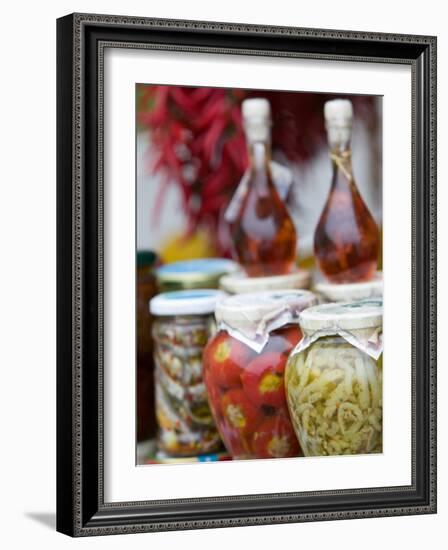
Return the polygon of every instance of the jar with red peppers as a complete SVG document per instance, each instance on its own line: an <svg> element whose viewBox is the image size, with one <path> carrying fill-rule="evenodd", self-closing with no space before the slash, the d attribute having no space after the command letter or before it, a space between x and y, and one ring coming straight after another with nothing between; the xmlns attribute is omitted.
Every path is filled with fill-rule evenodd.
<svg viewBox="0 0 448 550"><path fill-rule="evenodd" d="M294 457L302 454L292 426L286 400L284 384L284 370L289 354L302 337L298 321L300 312L318 302L312 292L301 290L287 290L285 291L252 293L232 296L221 301L217 306L215 314L218 325L218 333L208 342L203 355L203 374L208 393L209 401L216 425L228 451L235 459Z"/></svg>

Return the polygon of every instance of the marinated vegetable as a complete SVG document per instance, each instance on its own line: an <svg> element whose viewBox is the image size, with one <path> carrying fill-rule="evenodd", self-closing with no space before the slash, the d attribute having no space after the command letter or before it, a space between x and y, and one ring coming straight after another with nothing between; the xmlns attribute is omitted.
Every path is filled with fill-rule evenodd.
<svg viewBox="0 0 448 550"><path fill-rule="evenodd" d="M159 428L158 437L158 449L172 456L190 456L213 452L220 449L222 444L209 407L207 391L203 379L203 352L205 344L215 331L215 325L212 312L217 300L223 295L218 291L197 290L173 292L159 295L151 301L151 311L156 317L153 327L153 334L155 345L155 376L156 416Z"/></svg>
<svg viewBox="0 0 448 550"><path fill-rule="evenodd" d="M241 369L241 365L249 362L254 353L252 350L237 340L232 338L225 332L221 332L207 348L205 352L206 356L205 359L210 366L210 370L209 375L219 387L224 388L241 387L241 382L240 375Z"/></svg>
<svg viewBox="0 0 448 550"><path fill-rule="evenodd" d="M301 446L306 456L370 453L382 452L382 373L381 364L365 353L339 337L327 337L315 342L313 346L295 356L290 360L286 373L286 382L288 389L288 400L289 408Z"/></svg>
<svg viewBox="0 0 448 550"><path fill-rule="evenodd" d="M225 299L218 304L216 314L221 329L208 343L204 351L204 378L215 423L230 454L235 458L275 458L302 455L290 418L286 401L284 373L288 356L303 336L297 322L300 312L306 307L316 303L315 295L307 291L293 290L236 295Z"/></svg>
<svg viewBox="0 0 448 550"><path fill-rule="evenodd" d="M286 404L284 388L284 371L286 363L286 357L278 352L269 352L260 355L251 361L241 375L241 379L243 386L245 392L254 404L258 406L268 405L267 406L279 407Z"/></svg>
<svg viewBox="0 0 448 550"><path fill-rule="evenodd" d="M233 428L244 434L252 433L259 423L262 417L261 411L254 406L242 390L234 389L225 394L222 400L222 406L221 404L223 419Z"/></svg>
<svg viewBox="0 0 448 550"><path fill-rule="evenodd" d="M258 457L265 458L274 458L299 456L301 453L299 445L290 421L288 416L279 416L265 420L257 429L253 435L252 444L253 451Z"/></svg>
<svg viewBox="0 0 448 550"><path fill-rule="evenodd" d="M301 452L291 424L286 402L284 382L284 372L288 355L300 338L301 334L298 327L287 326L271 333L271 337L264 350L258 354L241 342L232 337L226 331L220 331L209 343L204 352L204 378L208 391L209 400L215 421L225 445L234 458L272 458L282 456L298 456Z"/></svg>

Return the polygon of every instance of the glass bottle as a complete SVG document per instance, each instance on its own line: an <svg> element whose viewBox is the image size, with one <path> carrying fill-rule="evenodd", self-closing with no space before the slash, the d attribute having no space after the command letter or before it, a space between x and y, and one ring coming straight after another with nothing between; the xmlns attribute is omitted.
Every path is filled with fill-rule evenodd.
<svg viewBox="0 0 448 550"><path fill-rule="evenodd" d="M350 144L353 114L352 104L349 100L336 99L325 103L324 112L333 170L331 189L316 229L314 237L314 251L319 268L328 281L335 283L347 283L367 281L373 278L377 268L379 249L379 231L376 223L358 191L353 175Z"/></svg>
<svg viewBox="0 0 448 550"><path fill-rule="evenodd" d="M140 441L151 438L156 434L156 422L154 410L154 373L153 350L151 333L152 325L152 318L149 311L148 303L157 293L155 276L154 272L158 262L158 258L155 252L147 250L137 251L137 277L136 282L137 286L136 301L136 327L137 331L136 340L137 352L136 356L137 368L136 372L137 378L136 390L137 394L137 440Z"/></svg>
<svg viewBox="0 0 448 550"><path fill-rule="evenodd" d="M249 151L250 164L248 185L237 216L232 226L231 231L236 258L249 276L264 276L285 274L291 272L295 264L297 240L295 228L285 204L280 197L274 184L270 164L271 151L270 142L270 106L266 99L257 98L244 101L242 105L244 123Z"/></svg>

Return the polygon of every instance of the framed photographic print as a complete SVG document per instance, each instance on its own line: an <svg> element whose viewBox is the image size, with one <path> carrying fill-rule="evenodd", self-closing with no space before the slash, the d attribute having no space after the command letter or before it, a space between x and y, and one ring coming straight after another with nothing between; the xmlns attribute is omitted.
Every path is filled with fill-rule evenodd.
<svg viewBox="0 0 448 550"><path fill-rule="evenodd" d="M57 530L77 536L432 513L436 512L436 37L81 14L72 14L57 20L58 69L58 361Z"/></svg>

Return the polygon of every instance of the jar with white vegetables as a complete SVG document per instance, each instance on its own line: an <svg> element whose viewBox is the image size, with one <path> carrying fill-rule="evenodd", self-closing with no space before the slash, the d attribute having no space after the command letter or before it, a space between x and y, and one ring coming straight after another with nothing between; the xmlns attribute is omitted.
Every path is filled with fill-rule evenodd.
<svg viewBox="0 0 448 550"><path fill-rule="evenodd" d="M319 305L303 311L300 316L300 325L304 336L291 354L286 367L285 380L288 405L295 431L305 456L365 454L382 452L382 299L369 299L353 302Z"/></svg>
<svg viewBox="0 0 448 550"><path fill-rule="evenodd" d="M203 379L203 350L208 340L216 331L214 312L216 305L225 295L221 290L195 289L166 292L158 295L151 299L149 308L153 318L152 333L154 344L155 413L159 428L157 437L158 457L182 457L213 453L221 449L221 441L213 420Z"/></svg>

